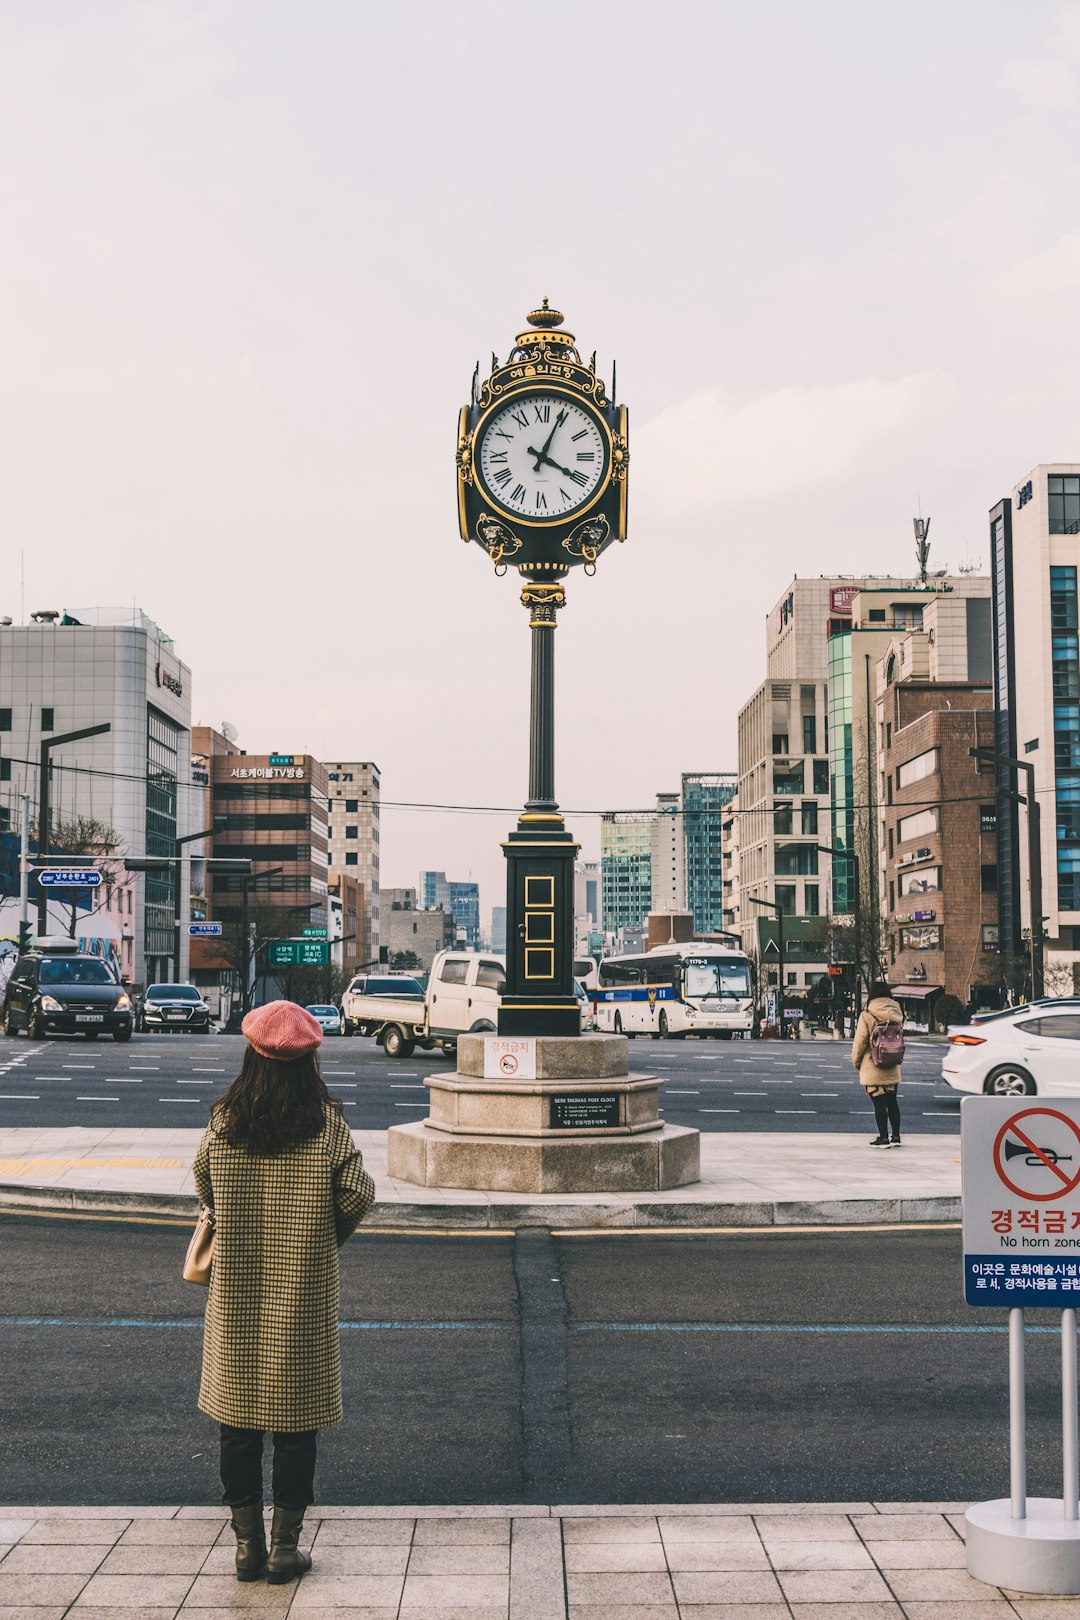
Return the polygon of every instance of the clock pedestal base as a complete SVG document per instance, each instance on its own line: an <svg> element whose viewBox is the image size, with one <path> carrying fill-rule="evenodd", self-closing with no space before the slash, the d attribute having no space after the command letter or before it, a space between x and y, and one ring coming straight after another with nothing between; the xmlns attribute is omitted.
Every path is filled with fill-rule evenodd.
<svg viewBox="0 0 1080 1620"><path fill-rule="evenodd" d="M506 1192L575 1193L659 1191L697 1181L700 1175L700 1136L696 1130L664 1124L658 1116L659 1077L629 1074L625 1036L540 1037L529 1041L474 1035L459 1039L457 1073L429 1076L430 1112L428 1119L388 1130L388 1171L392 1177L425 1186Z"/></svg>

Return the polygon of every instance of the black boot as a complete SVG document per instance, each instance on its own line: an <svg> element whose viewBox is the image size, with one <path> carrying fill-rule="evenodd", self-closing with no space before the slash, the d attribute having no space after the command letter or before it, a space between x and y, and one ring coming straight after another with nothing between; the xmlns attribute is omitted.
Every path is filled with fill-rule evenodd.
<svg viewBox="0 0 1080 1620"><path fill-rule="evenodd" d="M310 1555L298 1549L298 1539L304 1522L305 1508L289 1509L275 1506L273 1512L270 1552L267 1567L267 1579L269 1584L284 1584L300 1576L311 1568L312 1562Z"/></svg>
<svg viewBox="0 0 1080 1620"><path fill-rule="evenodd" d="M237 1543L236 1560L236 1574L238 1581L255 1581L262 1574L267 1562L267 1549L261 1503L247 1506L231 1508L231 1520Z"/></svg>

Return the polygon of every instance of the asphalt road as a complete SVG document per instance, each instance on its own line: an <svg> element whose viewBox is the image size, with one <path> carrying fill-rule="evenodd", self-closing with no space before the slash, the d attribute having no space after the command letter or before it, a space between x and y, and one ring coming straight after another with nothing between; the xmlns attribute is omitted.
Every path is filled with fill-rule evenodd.
<svg viewBox="0 0 1080 1620"><path fill-rule="evenodd" d="M371 1503L955 1500L994 1497L1007 1493L1006 1338L1002 1311L967 1309L961 1299L959 1234L954 1229L690 1234L355 1235L342 1253L344 1422L321 1439L320 1500L329 1503ZM180 1226L0 1215L4 1284L0 1308L2 1495L8 1505L215 1502L217 1429L196 1410L203 1296L179 1279L188 1230ZM1058 1316L1032 1310L1028 1340L1029 1491L1060 1494Z"/></svg>
<svg viewBox="0 0 1080 1620"><path fill-rule="evenodd" d="M53 1126L196 1127L204 1123L209 1103L236 1073L242 1045L239 1036L135 1035L129 1043L51 1036L41 1043L0 1038L0 1126ZM851 1067L846 1042L655 1041L640 1039L630 1042L631 1071L661 1074L668 1081L660 1100L668 1121L705 1130L866 1131L874 1117ZM372 1039L328 1037L322 1049L322 1066L329 1088L343 1099L349 1124L358 1129L380 1129L426 1113L425 1075L448 1072L453 1065L439 1053L415 1052L410 1060L389 1060ZM902 1101L907 1131L958 1133L960 1099L939 1078L943 1044L912 1039L904 1066Z"/></svg>

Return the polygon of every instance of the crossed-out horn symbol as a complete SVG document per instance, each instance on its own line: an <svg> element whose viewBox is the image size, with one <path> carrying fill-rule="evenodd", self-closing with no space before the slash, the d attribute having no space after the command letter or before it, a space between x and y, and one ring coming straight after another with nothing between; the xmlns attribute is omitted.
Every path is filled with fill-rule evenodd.
<svg viewBox="0 0 1080 1620"><path fill-rule="evenodd" d="M1034 1153L1030 1153L1025 1146L1007 1141L1005 1142L1004 1154L1006 1162L1018 1156L1025 1155L1025 1164L1035 1166L1048 1162L1053 1165L1063 1162L1071 1162L1073 1156L1060 1154L1052 1148L1044 1147L1039 1150L1042 1157Z"/></svg>

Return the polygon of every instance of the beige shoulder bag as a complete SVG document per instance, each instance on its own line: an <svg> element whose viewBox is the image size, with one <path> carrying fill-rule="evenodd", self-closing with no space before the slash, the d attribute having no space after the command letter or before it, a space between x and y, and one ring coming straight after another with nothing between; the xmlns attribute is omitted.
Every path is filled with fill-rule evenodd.
<svg viewBox="0 0 1080 1620"><path fill-rule="evenodd" d="M215 1219L213 1210L201 1209L187 1250L182 1274L185 1281L201 1286L209 1286L215 1239Z"/></svg>

